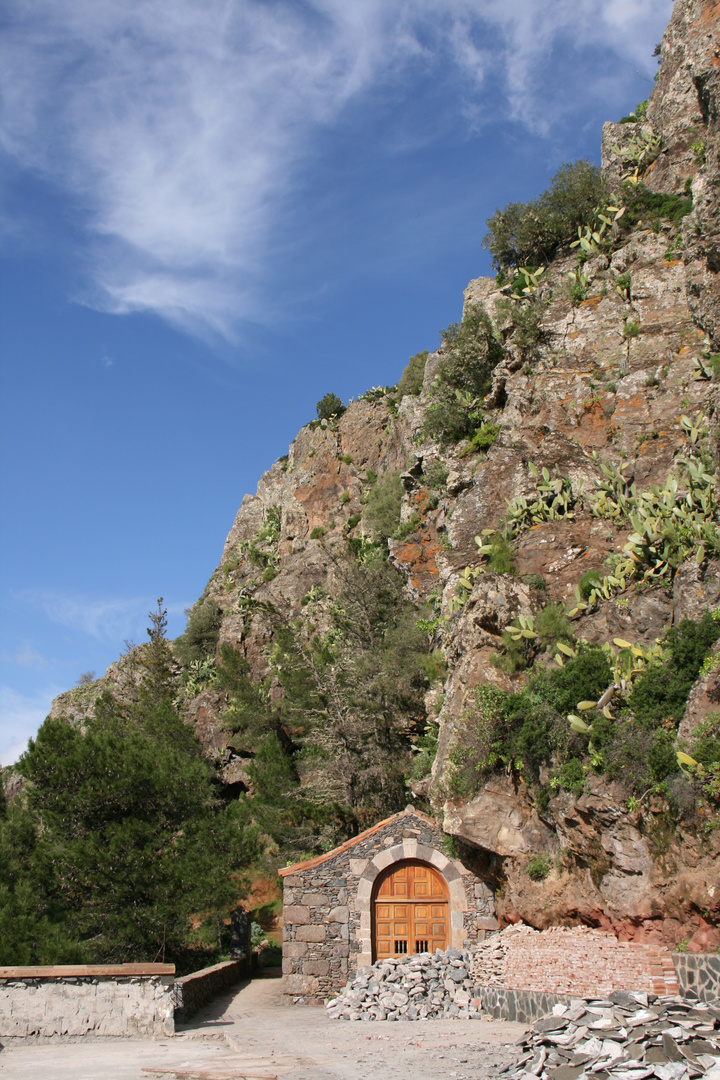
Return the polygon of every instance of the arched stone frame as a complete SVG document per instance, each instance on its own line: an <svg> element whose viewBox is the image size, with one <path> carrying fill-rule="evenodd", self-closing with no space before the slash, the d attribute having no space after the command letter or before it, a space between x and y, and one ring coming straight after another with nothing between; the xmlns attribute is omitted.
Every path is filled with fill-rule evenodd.
<svg viewBox="0 0 720 1080"><path fill-rule="evenodd" d="M379 874L394 864L411 859L426 863L440 872L446 884L449 896L449 947L462 949L465 937L464 916L468 909L466 891L462 875L454 863L443 854L413 839L405 839L402 843L388 848L378 853L366 866L359 878L356 895L356 906L360 917L357 939L359 950L357 957L357 968L372 965L372 898L374 882Z"/></svg>

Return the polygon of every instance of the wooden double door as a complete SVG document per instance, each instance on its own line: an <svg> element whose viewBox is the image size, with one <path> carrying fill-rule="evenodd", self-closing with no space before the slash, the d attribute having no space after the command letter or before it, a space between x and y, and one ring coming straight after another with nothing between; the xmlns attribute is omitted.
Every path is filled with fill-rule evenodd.
<svg viewBox="0 0 720 1080"><path fill-rule="evenodd" d="M448 947L448 896L446 884L437 870L427 864L409 861L395 865L378 878L373 901L373 937L374 959L392 956L444 950Z"/></svg>

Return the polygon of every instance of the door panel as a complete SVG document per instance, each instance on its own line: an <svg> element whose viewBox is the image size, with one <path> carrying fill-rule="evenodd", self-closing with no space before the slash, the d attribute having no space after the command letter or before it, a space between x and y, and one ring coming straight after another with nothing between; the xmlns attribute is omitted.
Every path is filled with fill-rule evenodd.
<svg viewBox="0 0 720 1080"><path fill-rule="evenodd" d="M379 958L448 948L448 911L447 888L439 872L426 864L408 862L401 864L384 875L378 886L373 903L374 957Z"/></svg>

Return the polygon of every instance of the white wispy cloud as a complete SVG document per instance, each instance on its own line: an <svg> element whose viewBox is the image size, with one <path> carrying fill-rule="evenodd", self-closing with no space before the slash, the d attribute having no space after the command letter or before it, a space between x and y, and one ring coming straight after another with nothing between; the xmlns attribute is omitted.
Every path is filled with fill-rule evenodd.
<svg viewBox="0 0 720 1080"><path fill-rule="evenodd" d="M30 645L25 645L17 649L16 653L9 657L5 657L9 662L20 666L37 667L42 667L48 664L47 659Z"/></svg>
<svg viewBox="0 0 720 1080"><path fill-rule="evenodd" d="M98 640L117 642L135 638L140 642L146 638L145 630L148 625L148 612L156 607L155 601L145 597L117 598L89 598L44 591L25 591L18 598L22 603L40 610L53 622L76 632L80 632ZM174 602L162 604L170 615L181 615L187 605Z"/></svg>
<svg viewBox="0 0 720 1080"><path fill-rule="evenodd" d="M601 84L603 68L577 64L581 49L610 50L629 67L645 64L672 7L668 0L420 0L164 0L9 0L0 59L0 87L3 97L0 145L21 167L38 172L73 195L90 247L84 254L91 270L83 302L111 312L151 311L193 332L203 327L228 338L242 319L258 319L269 298L263 286L271 251L278 246L288 195L317 132L341 123L346 104L418 71L439 80L452 70L459 86L458 112L477 127L489 87L508 117L542 133L574 114ZM567 94L547 89L540 74L550 52L564 49Z"/></svg>
<svg viewBox="0 0 720 1080"><path fill-rule="evenodd" d="M48 713L53 698L62 691L62 687L48 686L30 695L25 695L7 686L0 685L0 765L5 766L15 763L26 748L28 739L34 736Z"/></svg>

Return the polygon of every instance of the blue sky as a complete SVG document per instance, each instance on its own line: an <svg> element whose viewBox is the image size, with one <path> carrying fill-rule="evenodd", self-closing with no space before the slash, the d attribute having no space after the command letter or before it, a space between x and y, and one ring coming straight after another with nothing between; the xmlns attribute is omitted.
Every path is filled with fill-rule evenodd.
<svg viewBox="0 0 720 1080"><path fill-rule="evenodd" d="M315 404L329 389L347 400L373 385L395 382L412 352L437 346L439 329L458 319L466 281L491 270L481 245L486 219L499 205L538 194L564 160L598 159L602 121L620 117L648 95L656 66L652 54L673 9L669 0L166 0L6 0L0 43L0 274L0 506L0 762L14 761L47 713L51 699L89 669L101 674L131 640L142 641L155 597L164 596L174 637L215 566L240 501L315 412Z"/></svg>

